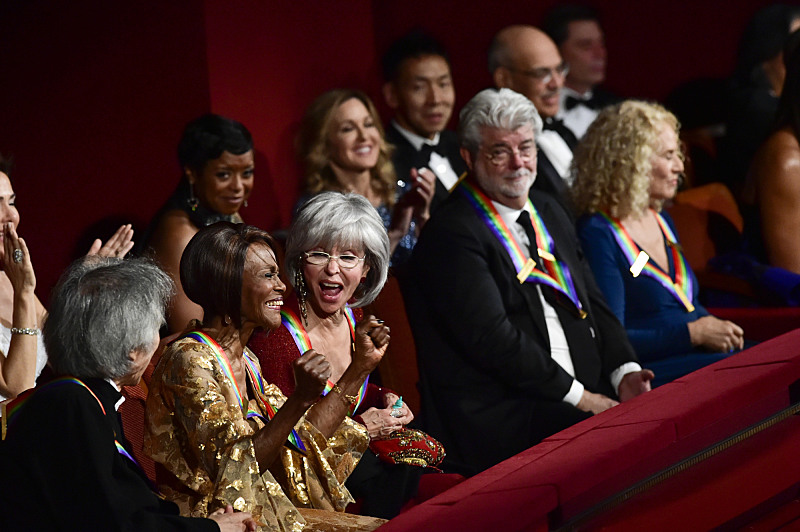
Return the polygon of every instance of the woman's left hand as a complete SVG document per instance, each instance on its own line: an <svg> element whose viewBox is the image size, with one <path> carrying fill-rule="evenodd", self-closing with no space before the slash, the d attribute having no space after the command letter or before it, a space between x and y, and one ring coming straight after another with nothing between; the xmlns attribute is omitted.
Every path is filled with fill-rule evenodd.
<svg viewBox="0 0 800 532"><path fill-rule="evenodd" d="M391 408L384 409L370 408L360 415L366 427L371 440L379 440L388 438L392 432L401 429L404 425L398 420L401 418L393 418L391 415Z"/></svg>
<svg viewBox="0 0 800 532"><path fill-rule="evenodd" d="M353 364L359 364L361 369L369 373L377 366L385 353L390 340L390 329L382 321L371 315L365 315L356 327L355 355L353 359Z"/></svg>
<svg viewBox="0 0 800 532"><path fill-rule="evenodd" d="M410 423L414 419L414 415L408 407L404 401L399 409L400 416L394 418L404 426ZM385 394L384 399L384 403L390 412L390 416L393 411L393 406L400 397L395 394L390 392Z"/></svg>
<svg viewBox="0 0 800 532"><path fill-rule="evenodd" d="M102 257L116 257L123 258L133 247L134 243L132 239L134 231L131 224L127 224L121 226L109 240L104 245L100 239L95 240L86 255L96 255Z"/></svg>
<svg viewBox="0 0 800 532"><path fill-rule="evenodd" d="M28 249L24 240L17 235L14 225L9 222L3 225L3 242L4 250L3 269L10 281L16 295L27 291L31 293L35 290L36 280ZM15 253L22 260L18 261L14 260Z"/></svg>

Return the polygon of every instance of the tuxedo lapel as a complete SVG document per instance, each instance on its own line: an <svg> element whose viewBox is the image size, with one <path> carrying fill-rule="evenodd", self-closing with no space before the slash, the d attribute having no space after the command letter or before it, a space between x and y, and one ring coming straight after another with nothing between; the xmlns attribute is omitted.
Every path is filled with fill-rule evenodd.
<svg viewBox="0 0 800 532"><path fill-rule="evenodd" d="M589 298L581 275L576 275L580 269L577 252L575 248L570 249L569 246L570 241L552 209L552 204L548 203L542 205L535 205L538 212L547 229L553 238L556 258L564 263L571 273L572 280L580 300L585 307Z"/></svg>
<svg viewBox="0 0 800 532"><path fill-rule="evenodd" d="M474 222L481 225L486 234L485 241L490 242L495 253L500 256L503 264L503 270L495 273L508 278L509 282L514 288L525 300L531 317L538 328L541 335L549 344L549 336L545 321L543 308L536 288L533 284L528 282L520 283L516 278L517 270L508 252L500 241L477 214L471 206L469 208L474 216ZM460 194L456 190L455 194Z"/></svg>

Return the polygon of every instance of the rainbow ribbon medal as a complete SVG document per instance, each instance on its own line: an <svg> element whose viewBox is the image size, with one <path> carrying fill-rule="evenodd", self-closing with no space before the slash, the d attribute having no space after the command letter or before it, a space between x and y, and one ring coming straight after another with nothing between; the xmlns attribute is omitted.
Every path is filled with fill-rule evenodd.
<svg viewBox="0 0 800 532"><path fill-rule="evenodd" d="M568 267L564 262L557 260L554 254L554 241L530 200L527 200L527 206L535 232L538 257L543 259L545 271L536 268L536 262L525 255L491 201L486 195L471 184L465 181L461 185L460 189L487 226L505 248L515 267L519 282L537 283L548 286L562 293L572 302L581 318L587 317L584 311ZM531 241L531 247L535 244Z"/></svg>
<svg viewBox="0 0 800 532"><path fill-rule="evenodd" d="M312 348L310 339L301 322L297 316L289 309L285 309L281 311L281 317L282 325L288 330L296 345L301 355ZM352 417L365 398L369 380L369 375L359 389L357 401L350 406L349 415ZM351 340L355 342L355 317L351 308L346 305L345 312L351 334ZM328 380L322 394L324 396L328 394L336 384Z"/></svg>
<svg viewBox="0 0 800 532"><path fill-rule="evenodd" d="M653 211L655 216L672 254L675 271L675 281L656 264L649 260L649 256L637 245L618 219L613 218L605 212L599 212L606 222L625 257L631 265L630 270L633 277L642 274L655 280L661 285L686 308L687 312L693 312L695 308L691 301L693 290L693 285L688 265L682 253L680 252L676 237L660 214Z"/></svg>
<svg viewBox="0 0 800 532"><path fill-rule="evenodd" d="M231 365L224 351L216 341L201 331L195 331L185 334L184 338L190 338L210 347L225 375L233 385L234 392L241 410L245 409L243 398L238 383L234 377ZM272 419L277 411L268 401L263 380L254 362L245 354L246 371L256 393L256 397L268 415L265 417L248 406L246 413L246 419L257 417L267 424ZM305 455L306 449L296 430L292 429L287 439L289 446Z"/></svg>

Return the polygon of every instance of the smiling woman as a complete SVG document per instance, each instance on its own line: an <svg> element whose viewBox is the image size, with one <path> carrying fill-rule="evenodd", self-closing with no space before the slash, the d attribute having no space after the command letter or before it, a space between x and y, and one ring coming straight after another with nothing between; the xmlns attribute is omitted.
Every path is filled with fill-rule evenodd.
<svg viewBox="0 0 800 532"><path fill-rule="evenodd" d="M176 190L151 223L140 250L156 259L177 284L177 292L169 307L167 322L170 332L180 332L190 320L202 318L201 308L188 299L179 280L179 261L186 245L199 229L221 220L241 223L240 208L246 205L254 184L253 142L250 133L241 123L218 115L208 114L188 123L178 146L178 157L183 174Z"/></svg>
<svg viewBox="0 0 800 532"><path fill-rule="evenodd" d="M291 366L318 350L323 352L331 367L330 382L339 387L353 364L369 353L384 352L389 342L389 328L373 316L364 316L360 308L375 299L386 281L389 255L389 242L379 217L368 201L360 195L324 192L309 200L299 211L289 231L286 253L288 276L295 290L282 312L282 326L271 334L255 333L248 345L258 357L268 378L287 395L296 390ZM348 398L350 416L367 430L372 443L346 484L356 497L363 497L362 513L388 519L397 514L407 499L415 493L422 470L401 459L391 465L379 460L380 449L373 448L409 432L399 432L415 417L395 392L370 384L367 379ZM369 342L365 345L359 342L358 330L369 330ZM432 459L427 465L436 465Z"/></svg>
<svg viewBox="0 0 800 532"><path fill-rule="evenodd" d="M433 196L435 177L428 172L419 177L418 191L413 194L406 194L396 202L396 176L390 157L391 152L385 140L379 116L371 100L363 92L346 89L336 89L320 95L309 107L304 117L298 142L298 153L305 166L305 186L308 196L324 191L354 192L365 197L378 212L388 233L393 266L399 265L408 259L422 225L427 218L430 202Z"/></svg>
<svg viewBox="0 0 800 532"><path fill-rule="evenodd" d="M227 505L249 512L269 530L296 530L302 528L304 516L296 507L341 511L353 500L343 483L357 463L367 445L366 429L346 418L347 406L343 395L354 392L383 355L372 347L358 357L339 380L334 392L320 398L332 368L323 355L312 352L291 366L297 386L288 398L263 377L258 360L245 346L255 329L274 330L280 326L284 289L270 235L254 227L222 221L198 231L186 247L180 262L181 281L188 297L203 310L203 322L194 321L184 335L168 345L153 374L148 395L145 451L171 474L160 492L179 505L183 515L202 515ZM372 345L363 326L358 332L358 343Z"/></svg>

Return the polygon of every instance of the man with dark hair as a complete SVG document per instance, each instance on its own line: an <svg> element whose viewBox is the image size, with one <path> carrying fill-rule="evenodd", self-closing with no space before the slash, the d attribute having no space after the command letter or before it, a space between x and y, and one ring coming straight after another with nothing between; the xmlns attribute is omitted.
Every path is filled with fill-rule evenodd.
<svg viewBox="0 0 800 532"><path fill-rule="evenodd" d="M567 427L648 390L652 372L641 369L624 330L606 304L583 257L572 223L551 197L535 191L529 199L529 188L536 178L536 137L541 130L541 120L529 99L508 89L486 89L474 97L460 112L459 133L463 155L471 173L451 194L424 228L410 262L412 282L407 287L408 313L418 351L423 423L445 445L449 469L471 475L512 456Z"/></svg>
<svg viewBox="0 0 800 532"><path fill-rule="evenodd" d="M544 122L544 131L535 139L538 149L537 176L532 188L553 195L568 213L572 212L569 196L569 175L572 158L572 151L577 144L576 136L557 116L560 106L560 94L570 67L562 58L555 44L544 32L532 26L514 25L502 29L494 38L488 53L488 67L497 88L508 88L525 96L533 103Z"/></svg>
<svg viewBox="0 0 800 532"><path fill-rule="evenodd" d="M543 29L556 44L564 61L570 66L560 97L560 110L558 115L579 139L583 136L589 125L593 122L601 108L617 102L619 99L597 87L605 80L607 56L603 31L600 25L597 13L592 7L566 4L554 7L546 16Z"/></svg>
<svg viewBox="0 0 800 532"><path fill-rule="evenodd" d="M392 122L386 129L387 140L395 146L393 160L401 193L407 193L418 189L417 179L424 179L435 183L435 190L430 206L431 213L448 194L466 168L459 154L459 147L455 133L445 129L452 113L455 99L455 93L447 54L441 44L431 37L417 30L400 38L391 45L382 59L382 65L385 82L383 92L386 103L396 112Z"/></svg>

